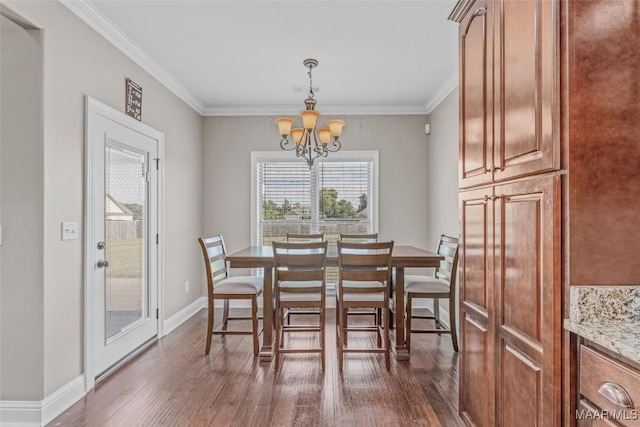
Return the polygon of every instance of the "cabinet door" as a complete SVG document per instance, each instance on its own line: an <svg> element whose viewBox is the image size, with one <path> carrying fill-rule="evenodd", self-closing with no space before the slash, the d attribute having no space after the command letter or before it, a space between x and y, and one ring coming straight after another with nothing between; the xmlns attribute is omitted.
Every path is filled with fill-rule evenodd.
<svg viewBox="0 0 640 427"><path fill-rule="evenodd" d="M560 220L560 184L558 175L552 174L495 186L495 248L494 281L496 301L496 404L497 416L496 425L525 427L560 425L560 391L561 333Z"/></svg>
<svg viewBox="0 0 640 427"><path fill-rule="evenodd" d="M555 0L496 0L494 71L495 75L494 131L494 180L498 181L541 172L560 169L559 110L556 100L558 83L558 61L557 13L558 5Z"/></svg>
<svg viewBox="0 0 640 427"><path fill-rule="evenodd" d="M492 131L492 123L490 103L492 102L491 76L492 66L492 27L493 5L485 0L477 3L460 24L459 31L460 97L460 178L459 184L461 188L492 182L493 158L493 151L491 135Z"/></svg>
<svg viewBox="0 0 640 427"><path fill-rule="evenodd" d="M493 203L491 199L493 193L491 187L476 190L460 192L461 243L459 256L460 316L461 341L460 350L460 403L459 407L460 415L467 425L482 426L495 426L494 401L494 320L493 293L491 272L493 261L492 241L493 237Z"/></svg>

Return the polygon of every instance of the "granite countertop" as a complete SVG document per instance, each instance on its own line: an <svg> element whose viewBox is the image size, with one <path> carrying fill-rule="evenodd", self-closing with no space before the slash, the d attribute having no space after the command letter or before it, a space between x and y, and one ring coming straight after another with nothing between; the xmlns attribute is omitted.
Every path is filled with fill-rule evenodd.
<svg viewBox="0 0 640 427"><path fill-rule="evenodd" d="M570 291L570 318L564 320L564 328L628 359L640 364L640 286L627 286L625 287L572 287Z"/></svg>
<svg viewBox="0 0 640 427"><path fill-rule="evenodd" d="M566 329L624 357L640 364L640 323L611 323L607 324L599 323L581 323L566 319L563 324Z"/></svg>

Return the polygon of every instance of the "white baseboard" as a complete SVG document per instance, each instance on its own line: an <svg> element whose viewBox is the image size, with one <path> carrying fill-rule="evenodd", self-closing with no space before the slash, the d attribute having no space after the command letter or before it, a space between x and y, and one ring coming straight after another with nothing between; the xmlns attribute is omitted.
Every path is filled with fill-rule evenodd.
<svg viewBox="0 0 640 427"><path fill-rule="evenodd" d="M79 400L85 395L84 385L85 381L84 375L76 378L53 393L41 401L0 401L0 425L4 427L40 427L45 425L50 422Z"/></svg>
<svg viewBox="0 0 640 427"><path fill-rule="evenodd" d="M41 427L41 402L35 401L0 401L0 424L4 427L19 427L34 426Z"/></svg>
<svg viewBox="0 0 640 427"><path fill-rule="evenodd" d="M174 330L178 327L183 323L189 319L202 309L207 307L207 297L200 297L193 302L182 309L169 318L164 321L163 327L163 331L165 336Z"/></svg>

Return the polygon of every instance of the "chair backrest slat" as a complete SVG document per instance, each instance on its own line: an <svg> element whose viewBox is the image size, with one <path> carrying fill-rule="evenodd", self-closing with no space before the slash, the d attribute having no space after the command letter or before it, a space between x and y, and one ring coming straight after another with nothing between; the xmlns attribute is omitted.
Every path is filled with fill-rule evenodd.
<svg viewBox="0 0 640 427"><path fill-rule="evenodd" d="M319 286L312 286L296 287L294 283L281 290L291 293L297 292L300 293L317 292L325 287L325 273L328 242L323 240L319 242L272 242L274 256L276 293L281 291L280 283L284 281L289 282L304 282L317 281Z"/></svg>
<svg viewBox="0 0 640 427"><path fill-rule="evenodd" d="M338 262L339 270L338 291L341 295L345 293L380 293L381 289L377 282L384 283L384 293L388 296L391 273L391 260L394 241L385 242L357 243L340 241L337 242L338 252ZM361 282L356 286L343 286L343 281L354 281Z"/></svg>
<svg viewBox="0 0 640 427"><path fill-rule="evenodd" d="M215 283L228 277L228 269L226 259L226 251L222 235L214 235L216 236L205 238L198 238L202 251L204 257L207 276L207 284L210 297L213 298Z"/></svg>
<svg viewBox="0 0 640 427"><path fill-rule="evenodd" d="M324 240L324 233L306 233L308 234L300 233L286 233L286 242L320 242Z"/></svg>
<svg viewBox="0 0 640 427"><path fill-rule="evenodd" d="M345 242L361 242L359 243L378 242L378 233L358 234L339 233L339 240Z"/></svg>
<svg viewBox="0 0 640 427"><path fill-rule="evenodd" d="M440 266L436 270L434 276L440 279L447 281L450 285L455 284L457 272L459 245L459 239L445 235L441 235L438 243L437 252L440 255L444 256L445 259L440 262ZM451 286L452 290L456 286Z"/></svg>

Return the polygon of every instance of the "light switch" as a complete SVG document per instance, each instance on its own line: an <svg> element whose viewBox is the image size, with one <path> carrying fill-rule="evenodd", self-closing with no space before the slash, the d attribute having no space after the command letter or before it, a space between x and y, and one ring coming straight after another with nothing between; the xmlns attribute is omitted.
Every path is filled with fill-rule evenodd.
<svg viewBox="0 0 640 427"><path fill-rule="evenodd" d="M74 240L78 238L77 225L77 223L73 222L63 222L62 225L62 233L61 240Z"/></svg>

